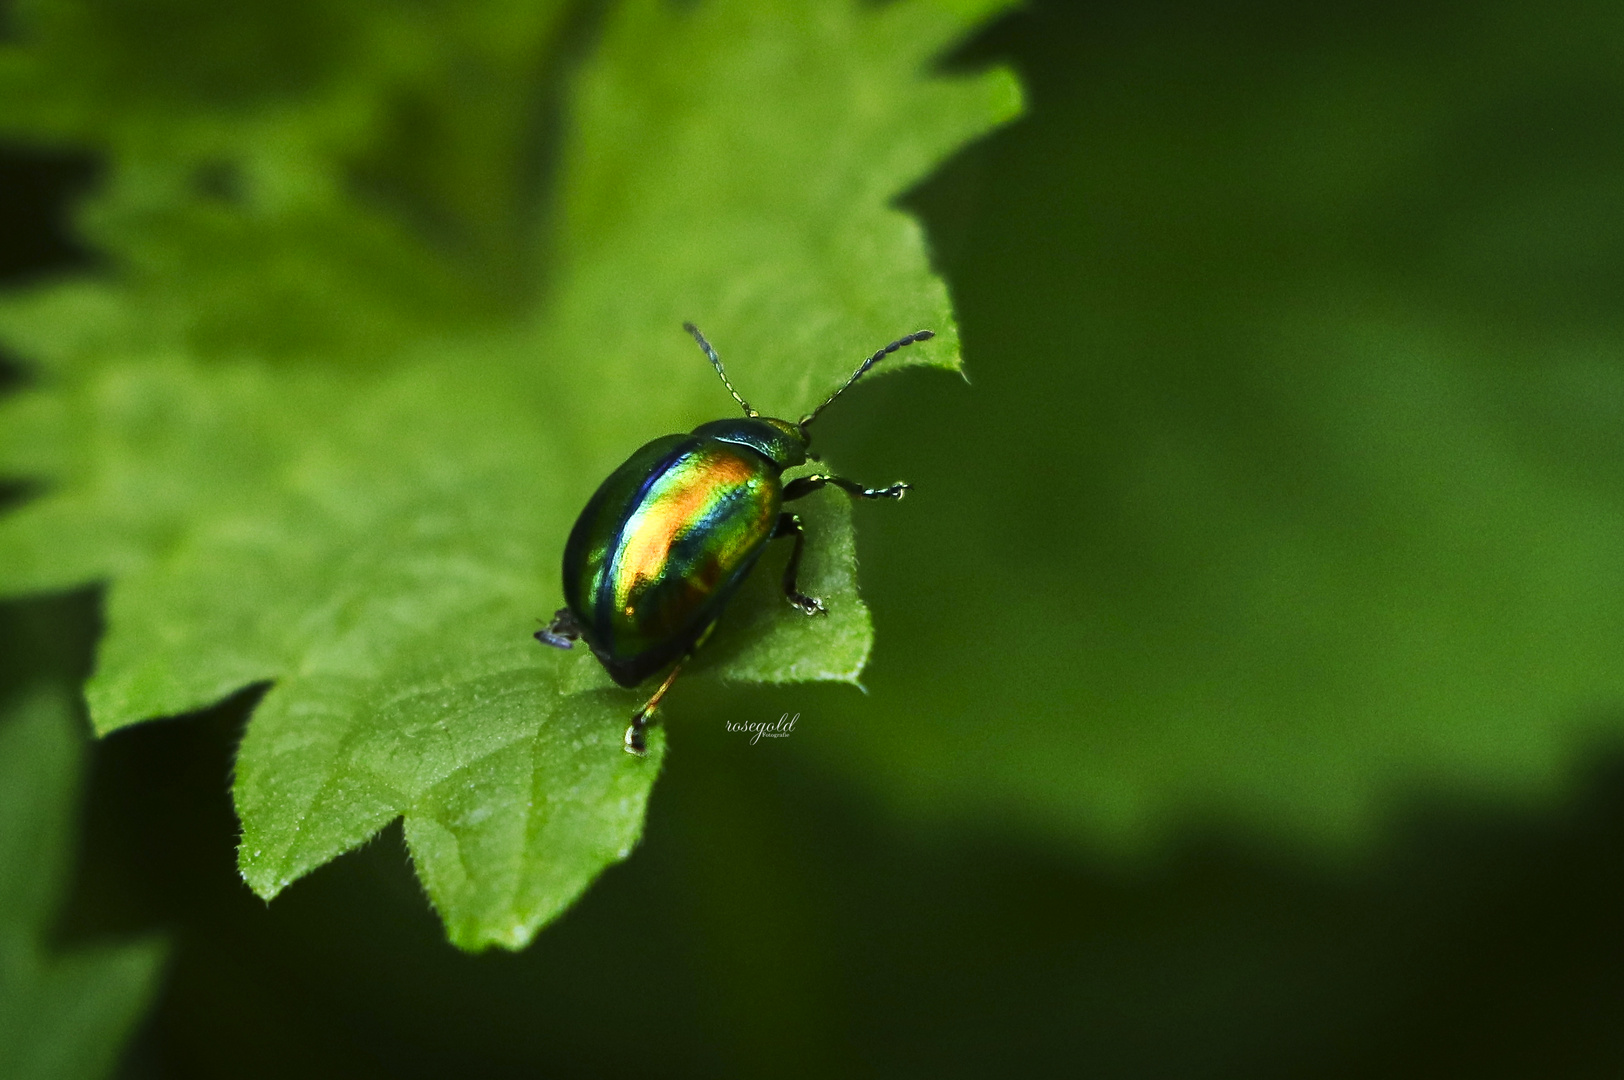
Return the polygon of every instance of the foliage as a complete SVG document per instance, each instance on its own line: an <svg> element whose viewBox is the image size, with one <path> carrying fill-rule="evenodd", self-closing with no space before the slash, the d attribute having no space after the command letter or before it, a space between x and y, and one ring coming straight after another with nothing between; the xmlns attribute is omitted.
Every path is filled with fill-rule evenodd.
<svg viewBox="0 0 1624 1080"><path fill-rule="evenodd" d="M954 320L916 224L888 204L951 151L1016 112L1019 94L1007 72L946 78L927 68L999 3L714 2L692 7L632 0L595 19L555 4L325 5L97 4L40 0L19 10L20 39L0 56L0 115L10 136L93 146L108 153L106 186L81 218L107 269L10 298L0 311L0 337L38 370L38 385L0 413L0 472L48 481L45 494L0 522L0 589L19 593L108 579L107 630L87 696L99 732L201 708L252 684L269 683L236 762L243 876L265 898L402 816L417 872L458 945L519 947L636 842L664 740L642 761L619 752L619 734L640 695L613 687L589 655L538 649L528 633L557 603L558 558L571 520L601 476L642 440L727 413L728 401L678 325L697 320L730 362L734 380L764 411L798 416L880 343L925 325L941 336L886 365L958 364ZM843 495L809 499L806 585L834 614L808 622L759 587L743 597L700 671L755 681L856 680L871 646Z"/></svg>
<svg viewBox="0 0 1624 1080"><path fill-rule="evenodd" d="M15 1080L84 1080L109 1074L124 1041L155 992L163 951L158 941L82 947L56 954L46 948L48 933L66 887L73 845L73 820L82 755L82 739L66 687L48 683L7 702L0 712L0 1075Z"/></svg>
<svg viewBox="0 0 1624 1080"><path fill-rule="evenodd" d="M108 932L155 908L180 937L151 1054L158 1070L245 1076L811 1075L1374 1076L1616 1076L1624 833L1617 664L1621 226L1619 8L1595 0L1318 6L1282 2L1079 5L1056 2L1005 18L949 63L961 71L1007 56L1030 93L1030 116L955 158L911 195L952 292L970 374L922 370L860 388L820 422L819 441L852 476L916 484L905 504L854 509L876 638L863 685L679 683L668 754L639 849L521 956L469 957L449 948L393 842L396 829L265 907L226 872L237 825L221 795L253 694L183 723L141 725L101 743L87 838L93 858L64 926L100 903ZM366 206L408 207L416 230L444 184L387 182L369 165ZM753 745L725 725L801 713L794 737ZM672 325L659 327L672 372L699 359ZM368 332L435 314L433 289ZM719 414L718 388L695 382L695 418ZM286 273L280 306L323 296ZM203 187L229 193L233 171L213 168Z"/></svg>

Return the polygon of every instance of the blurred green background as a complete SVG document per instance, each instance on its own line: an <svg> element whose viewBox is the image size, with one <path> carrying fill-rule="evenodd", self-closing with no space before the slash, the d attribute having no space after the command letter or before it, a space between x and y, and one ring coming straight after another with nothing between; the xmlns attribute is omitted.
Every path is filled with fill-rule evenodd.
<svg viewBox="0 0 1624 1080"><path fill-rule="evenodd" d="M865 481L912 480L917 498L857 512L864 584L879 636L863 695L837 687L691 689L640 848L522 954L467 956L449 948L408 867L398 826L264 906L237 878L228 779L252 692L199 717L123 731L94 747L78 879L61 930L66 942L163 931L172 943L164 990L122 1067L125 1077L626 1075L1613 1076L1624 1070L1624 758L1619 755L1624 469L1624 17L1605 4L1303 6L1298 4L1034 4L987 29L949 64L1013 63L1029 90L1029 116L959 156L906 200L925 222L960 315L970 384L936 371L874 381L821 420L820 445ZM15 150L0 159L1 269L9 282L86 262L63 225L66 206L96 178L95 161ZM89 670L99 599L90 593L3 605L4 685ZM793 737L751 746L723 726L801 714Z"/></svg>

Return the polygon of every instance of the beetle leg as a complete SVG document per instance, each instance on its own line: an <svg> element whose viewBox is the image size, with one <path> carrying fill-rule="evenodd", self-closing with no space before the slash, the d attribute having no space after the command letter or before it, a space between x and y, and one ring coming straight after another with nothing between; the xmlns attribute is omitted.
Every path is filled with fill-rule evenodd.
<svg viewBox="0 0 1624 1080"><path fill-rule="evenodd" d="M782 579L784 593L787 600L808 616L826 614L827 610L821 601L798 592L796 580L805 540L804 530L798 515L786 512L781 515L773 534L773 539L789 536L794 536L794 546Z"/></svg>
<svg viewBox="0 0 1624 1080"><path fill-rule="evenodd" d="M652 696L633 716L631 724L626 731L624 738L624 750L640 756L646 753L646 729L653 721L658 704L674 682L684 663L679 661Z"/></svg>
<svg viewBox="0 0 1624 1080"><path fill-rule="evenodd" d="M540 642L561 649L571 649L575 640L581 636L581 627L574 615L568 608L561 608L555 614L551 623L542 629L535 632L533 636Z"/></svg>
<svg viewBox="0 0 1624 1080"><path fill-rule="evenodd" d="M814 474L790 481L783 489L783 501L789 501L800 498L828 484L833 484L857 498L874 499L885 498L900 499L912 486L906 483L896 483L882 489L869 489L856 482L846 478L822 474Z"/></svg>

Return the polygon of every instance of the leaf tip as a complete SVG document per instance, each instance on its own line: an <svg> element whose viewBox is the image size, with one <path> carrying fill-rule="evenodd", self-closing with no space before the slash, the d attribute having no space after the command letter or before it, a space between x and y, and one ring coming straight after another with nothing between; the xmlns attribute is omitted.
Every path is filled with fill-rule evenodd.
<svg viewBox="0 0 1624 1080"><path fill-rule="evenodd" d="M133 716L110 701L105 693L99 692L93 679L85 688L84 696L91 727L96 737L102 738L140 722L142 718Z"/></svg>
<svg viewBox="0 0 1624 1080"><path fill-rule="evenodd" d="M268 903L273 900L291 883L291 879L278 874L270 868L262 865L258 860L259 852L248 853L245 847L239 848L238 863L239 873L245 883L256 896Z"/></svg>
<svg viewBox="0 0 1624 1080"><path fill-rule="evenodd" d="M542 929L554 922L578 898L578 893L557 907L528 911L510 910L503 915L448 918L441 912L448 942L463 953L476 954L498 949L514 953L521 952L530 946Z"/></svg>

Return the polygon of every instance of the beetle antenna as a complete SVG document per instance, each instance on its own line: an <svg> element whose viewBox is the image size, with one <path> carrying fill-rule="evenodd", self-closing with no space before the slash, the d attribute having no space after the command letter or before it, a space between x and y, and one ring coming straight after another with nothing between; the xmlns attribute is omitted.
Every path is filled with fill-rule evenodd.
<svg viewBox="0 0 1624 1080"><path fill-rule="evenodd" d="M692 322L685 322L683 326L693 337L706 354L730 394L743 409L747 416L753 418L761 415L747 403L732 386L725 372L722 362L717 353L698 328Z"/></svg>
<svg viewBox="0 0 1624 1080"><path fill-rule="evenodd" d="M829 405L848 389L875 364L885 357L906 346L931 339L936 335L930 330L921 330L903 337L892 342L865 360L842 386L833 393L829 398L800 420L798 425L805 438L805 428Z"/></svg>

